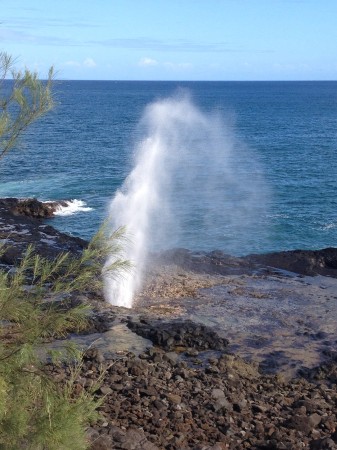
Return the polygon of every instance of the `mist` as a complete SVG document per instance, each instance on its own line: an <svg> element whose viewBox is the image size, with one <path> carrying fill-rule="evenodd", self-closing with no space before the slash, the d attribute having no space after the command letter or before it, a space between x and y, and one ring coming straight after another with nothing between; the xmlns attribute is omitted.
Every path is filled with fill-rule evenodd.
<svg viewBox="0 0 337 450"><path fill-rule="evenodd" d="M246 242L254 238L254 229L265 213L268 191L263 178L263 172L254 152L236 137L232 117L225 117L217 112L203 112L193 102L190 95L185 92L179 92L174 96L154 102L146 107L139 125L139 140L135 145L133 169L112 200L110 206L111 228L126 227L130 242L125 251L125 257L130 260L134 269L121 279L105 278L105 297L111 304L130 308L135 294L141 287L144 272L151 252L177 247L184 247L194 250L209 250L220 249L232 254L244 254Z"/></svg>

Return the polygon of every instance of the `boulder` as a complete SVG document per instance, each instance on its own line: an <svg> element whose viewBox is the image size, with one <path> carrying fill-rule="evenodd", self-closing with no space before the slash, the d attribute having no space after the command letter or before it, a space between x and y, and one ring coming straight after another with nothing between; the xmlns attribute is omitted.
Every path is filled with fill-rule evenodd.
<svg viewBox="0 0 337 450"><path fill-rule="evenodd" d="M41 218L43 219L52 217L57 209L61 206L67 206L67 201L56 201L42 202L34 198L19 199L17 198L4 198L0 200L0 209L4 208L16 216L23 216L35 218Z"/></svg>

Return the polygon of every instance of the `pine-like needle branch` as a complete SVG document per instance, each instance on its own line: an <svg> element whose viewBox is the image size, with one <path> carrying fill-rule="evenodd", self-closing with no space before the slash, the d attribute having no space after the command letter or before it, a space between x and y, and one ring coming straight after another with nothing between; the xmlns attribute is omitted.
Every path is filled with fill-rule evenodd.
<svg viewBox="0 0 337 450"><path fill-rule="evenodd" d="M0 52L0 159L2 159L16 144L22 133L36 120L48 112L53 107L54 103L52 93L52 85L54 73L53 68L49 69L48 77L46 81L39 80L37 73L27 70L21 71L17 71L13 68L15 62L11 56L4 52Z"/></svg>
<svg viewBox="0 0 337 450"><path fill-rule="evenodd" d="M34 253L34 249L29 247L17 268L11 272L0 271L0 449L13 450L18 448L42 450L57 450L61 449L80 450L87 448L85 433L85 425L96 417L97 402L94 400L93 393L84 391L78 395L74 395L74 385L81 363L81 355L72 348L62 353L65 360L77 361L65 386L59 386L51 381L44 371L44 366L39 357L38 349L47 337L62 337L70 331L78 331L86 326L88 309L83 305L67 308L62 308L62 300L72 295L101 285L102 269L107 256L114 255L112 267L103 269L117 276L129 268L129 263L120 256L124 237L122 228L109 236L103 227L90 243L81 256L77 257L68 253L60 254L55 260L49 260Z"/></svg>

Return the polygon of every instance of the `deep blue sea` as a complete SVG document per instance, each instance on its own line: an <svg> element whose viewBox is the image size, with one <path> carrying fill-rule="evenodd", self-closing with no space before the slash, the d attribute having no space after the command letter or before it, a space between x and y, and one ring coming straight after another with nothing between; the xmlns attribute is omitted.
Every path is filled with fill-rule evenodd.
<svg viewBox="0 0 337 450"><path fill-rule="evenodd" d="M170 245L198 250L220 249L233 254L258 253L291 249L317 249L337 245L337 82L139 82L117 81L56 81L55 86L56 108L30 128L21 139L20 147L12 151L0 164L0 197L36 197L42 200L75 199L85 202L90 211L80 211L68 216L57 216L49 222L59 229L84 238L92 236L106 216L109 203L117 189L122 185L134 165L135 146L142 132L138 125L146 106L152 102L187 91L197 108L210 118L221 118L216 127L224 126L231 145L231 155L223 176L228 179L224 185L217 183L217 191L207 197L207 209L199 209L198 197L205 201L202 191L207 189L215 175L208 164L198 168L202 174L202 182L195 182L189 175L189 161L176 167L172 175L190 181L183 189L185 194L180 196L179 187L170 197L174 215L179 223L179 233L167 240ZM241 200L246 194L246 187L251 184L254 188L249 211L245 212L247 204ZM231 214L234 209L239 212L234 221ZM203 223L203 215L208 217Z"/></svg>

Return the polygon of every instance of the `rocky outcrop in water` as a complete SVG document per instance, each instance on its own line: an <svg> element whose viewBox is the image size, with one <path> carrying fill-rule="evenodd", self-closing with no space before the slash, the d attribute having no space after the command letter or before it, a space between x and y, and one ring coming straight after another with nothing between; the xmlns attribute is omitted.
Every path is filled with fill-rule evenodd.
<svg viewBox="0 0 337 450"><path fill-rule="evenodd" d="M228 275L250 273L263 269L281 269L305 275L314 275L319 274L337 277L337 248L327 248L320 250L296 250L253 255L249 255L245 257L236 257L226 254L221 251L203 252L194 252L184 249L175 249L153 256L154 261L159 260L178 265L187 270L200 273ZM54 255L61 251L81 251L87 243L79 238L69 236L56 230L52 227L44 224L40 220L52 217L58 208L68 206L66 201L41 202L34 198L23 199L11 198L2 198L0 202L0 240L7 243L11 244L12 249L7 258L8 262L12 264L18 257L27 244L33 244L39 252L45 256Z"/></svg>
<svg viewBox="0 0 337 450"><path fill-rule="evenodd" d="M5 210L11 213L16 216L23 216L35 218L41 218L43 219L52 217L59 207L63 207L67 206L67 202L63 201L56 201L42 202L34 198L19 199L17 198L2 198L0 201L0 207L1 211Z"/></svg>
<svg viewBox="0 0 337 450"><path fill-rule="evenodd" d="M276 252L268 254L258 255L251 255L245 258L249 263L256 264L260 264L282 269L304 275L311 275L309 276L320 274L320 275L337 277L337 248L327 248L320 250L297 250L280 252Z"/></svg>
<svg viewBox="0 0 337 450"><path fill-rule="evenodd" d="M236 257L226 254L221 251L203 252L194 252L184 249L174 249L154 256L154 260L161 259L180 266L186 269L202 273L228 275L237 274L250 274L260 270L265 270L280 269L304 275L319 275L337 277L337 248L327 248L319 250L299 250L283 251L266 254L255 254L242 257Z"/></svg>
<svg viewBox="0 0 337 450"><path fill-rule="evenodd" d="M33 199L27 200L9 199L0 199L0 241L5 247L5 251L0 260L0 264L13 265L17 263L26 249L28 245L33 245L36 251L43 257L54 257L61 252L69 252L77 254L83 251L87 244L85 240L62 233L51 226L47 225L42 221L42 217L51 217L52 213L62 202L54 202L50 205L43 203Z"/></svg>

